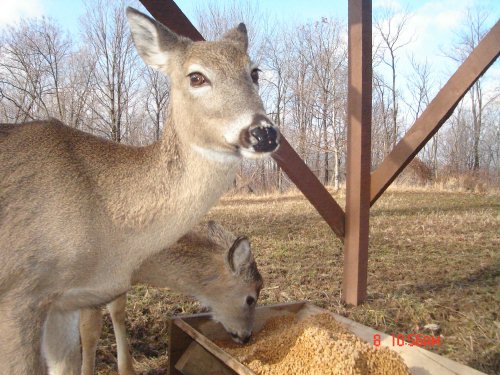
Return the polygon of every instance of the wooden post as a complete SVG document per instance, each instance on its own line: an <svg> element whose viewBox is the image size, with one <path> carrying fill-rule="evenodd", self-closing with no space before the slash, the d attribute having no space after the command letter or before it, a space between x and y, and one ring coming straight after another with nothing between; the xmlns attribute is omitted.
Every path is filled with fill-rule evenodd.
<svg viewBox="0 0 500 375"><path fill-rule="evenodd" d="M358 305L366 300L369 226L370 192L371 136L372 92L372 11L371 0L350 0L348 4L348 120L347 155L347 165L344 258L343 299L347 304Z"/></svg>

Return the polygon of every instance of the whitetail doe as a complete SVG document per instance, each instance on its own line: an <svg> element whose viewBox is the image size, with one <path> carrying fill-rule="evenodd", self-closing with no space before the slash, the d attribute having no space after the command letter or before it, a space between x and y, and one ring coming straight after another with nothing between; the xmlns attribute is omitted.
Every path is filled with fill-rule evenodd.
<svg viewBox="0 0 500 375"><path fill-rule="evenodd" d="M236 237L218 224L210 221L205 230L188 233L173 246L149 258L141 266L132 276L132 284L144 284L155 287L168 288L194 297L211 309L213 318L221 323L236 342L247 343L252 333L256 303L262 286L262 278L258 270L252 254L249 241L244 237ZM102 309L81 309L80 328L83 359L82 366L82 375L92 375L94 371L95 353L102 326ZM132 358L128 346L125 325L126 293L107 305L111 316L117 344L119 375L135 375Z"/></svg>
<svg viewBox="0 0 500 375"><path fill-rule="evenodd" d="M258 91L258 70L249 59L247 52L248 41L245 27L242 23L215 42L195 42L177 35L162 25L132 8L127 8L127 14L136 48L146 63L169 76L171 86L170 119L165 125L162 140L147 147L132 147L108 141L66 126L57 121L42 121L17 125L0 125L0 290L0 374L32 375L47 373L41 353L41 342L44 325L49 328L45 348L50 356L51 344L64 346L66 357L79 357L79 309L108 303L129 289L133 271L148 257L171 245L192 228L228 188L234 179L241 157L263 157L278 147L278 132L266 115ZM80 373L79 368L58 369L65 374Z"/></svg>

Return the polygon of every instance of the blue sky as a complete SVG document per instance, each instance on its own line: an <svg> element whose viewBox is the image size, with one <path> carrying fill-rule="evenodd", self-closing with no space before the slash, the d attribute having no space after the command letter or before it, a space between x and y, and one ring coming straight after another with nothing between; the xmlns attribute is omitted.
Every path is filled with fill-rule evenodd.
<svg viewBox="0 0 500 375"><path fill-rule="evenodd" d="M489 26L493 25L500 17L500 0L419 0L373 0L374 13L386 7L402 11L407 9L411 16L403 38L413 40L401 53L405 56L413 54L422 61L426 59L430 61L439 78L438 84L441 86L455 68L451 62L442 56L442 49L454 41L455 34L463 23L464 12L468 7L479 4L490 13ZM50 16L58 21L63 28L70 30L73 34L77 34L79 29L79 19L84 11L84 0L14 0L3 2L0 17L0 27L5 24L15 22L21 17ZM270 18L298 21L310 21L332 16L347 19L347 0L308 0L259 0L259 7L267 13ZM195 7L203 4L205 0L176 0L179 6L191 20L195 20ZM487 74L495 81L500 81L500 63L496 62ZM401 65L408 64L402 60ZM223 2L234 0L219 0Z"/></svg>
<svg viewBox="0 0 500 375"><path fill-rule="evenodd" d="M491 13L493 19L500 19L500 1L494 0L373 0L373 7L374 11L381 8L390 6L396 9L407 9L423 22L422 18L426 17L428 21L435 21L442 25L448 21L450 27L454 22L459 20L459 13L466 8L475 4L480 4ZM23 16L32 16L49 15L59 21L63 27L74 31L78 30L79 17L84 11L83 0L15 0L13 1L4 1L0 15L0 25L13 22ZM346 19L348 0L311 0L307 1L301 0L260 0L258 5L270 15L280 18L296 20L300 19L313 20L323 17L338 16ZM197 5L203 4L205 0L176 0L178 5L191 19L195 19L194 12ZM442 39L442 35L433 33L435 38ZM224 3L232 0L219 0ZM420 30L426 34L426 30Z"/></svg>

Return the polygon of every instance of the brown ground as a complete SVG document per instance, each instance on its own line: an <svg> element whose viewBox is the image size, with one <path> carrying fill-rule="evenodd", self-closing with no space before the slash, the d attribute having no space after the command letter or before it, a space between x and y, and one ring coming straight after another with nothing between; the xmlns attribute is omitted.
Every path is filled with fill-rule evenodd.
<svg viewBox="0 0 500 375"><path fill-rule="evenodd" d="M424 324L435 323L441 327L441 346L430 350L490 374L500 374L500 282L500 196L453 192L419 191L390 191L384 195L372 210L368 289L368 302L361 306L350 309L341 303L341 287L343 258L341 243L300 193L268 196L236 196L224 198L219 205L211 210L209 218L217 220L237 234L247 234L251 239L254 253L265 282L259 303L266 304L300 300L307 300L366 325L390 334L415 334ZM190 299L166 291L140 286L130 291L128 308L130 337L137 369L144 374L164 374L167 363L167 318L173 314L199 312L201 307ZM116 348L108 318L98 353L97 374L116 374ZM336 194L336 199L343 205L343 195Z"/></svg>

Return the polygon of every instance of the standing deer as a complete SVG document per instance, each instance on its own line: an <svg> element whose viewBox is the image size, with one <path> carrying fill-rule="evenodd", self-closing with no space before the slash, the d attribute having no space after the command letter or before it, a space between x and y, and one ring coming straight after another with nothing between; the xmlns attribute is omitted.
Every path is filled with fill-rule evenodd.
<svg viewBox="0 0 500 375"><path fill-rule="evenodd" d="M171 89L170 117L160 141L145 147L132 147L108 141L66 126L54 120L15 125L0 125L0 297L0 374L30 375L47 373L41 354L41 338L44 325L50 333L46 337L47 343L56 342L67 349L65 355L77 356L79 309L108 303L129 289L133 272L145 259L172 244L191 229L230 186L242 157L256 158L268 155L278 147L278 132L266 115L258 91L258 70L247 55L248 40L245 26L241 24L215 42L195 42L177 35L159 23L134 9L128 7L127 14L135 46L144 61L170 77ZM66 374L80 373L80 367L62 370Z"/></svg>
<svg viewBox="0 0 500 375"><path fill-rule="evenodd" d="M211 308L213 317L220 322L238 343L248 343L252 330L256 303L262 286L262 278L258 270L251 251L249 241L244 237L236 237L221 226L213 222L208 222L208 234L201 232L190 232L179 240L175 245L147 259L132 276L132 285L140 283L159 288L167 288L193 296L199 300L206 306ZM101 309L81 309L80 328L83 359L82 366L82 375L90 375L94 374L95 353L102 326L102 316ZM136 375L128 346L125 325L126 293L107 305L111 316L117 344L118 368L120 375Z"/></svg>

